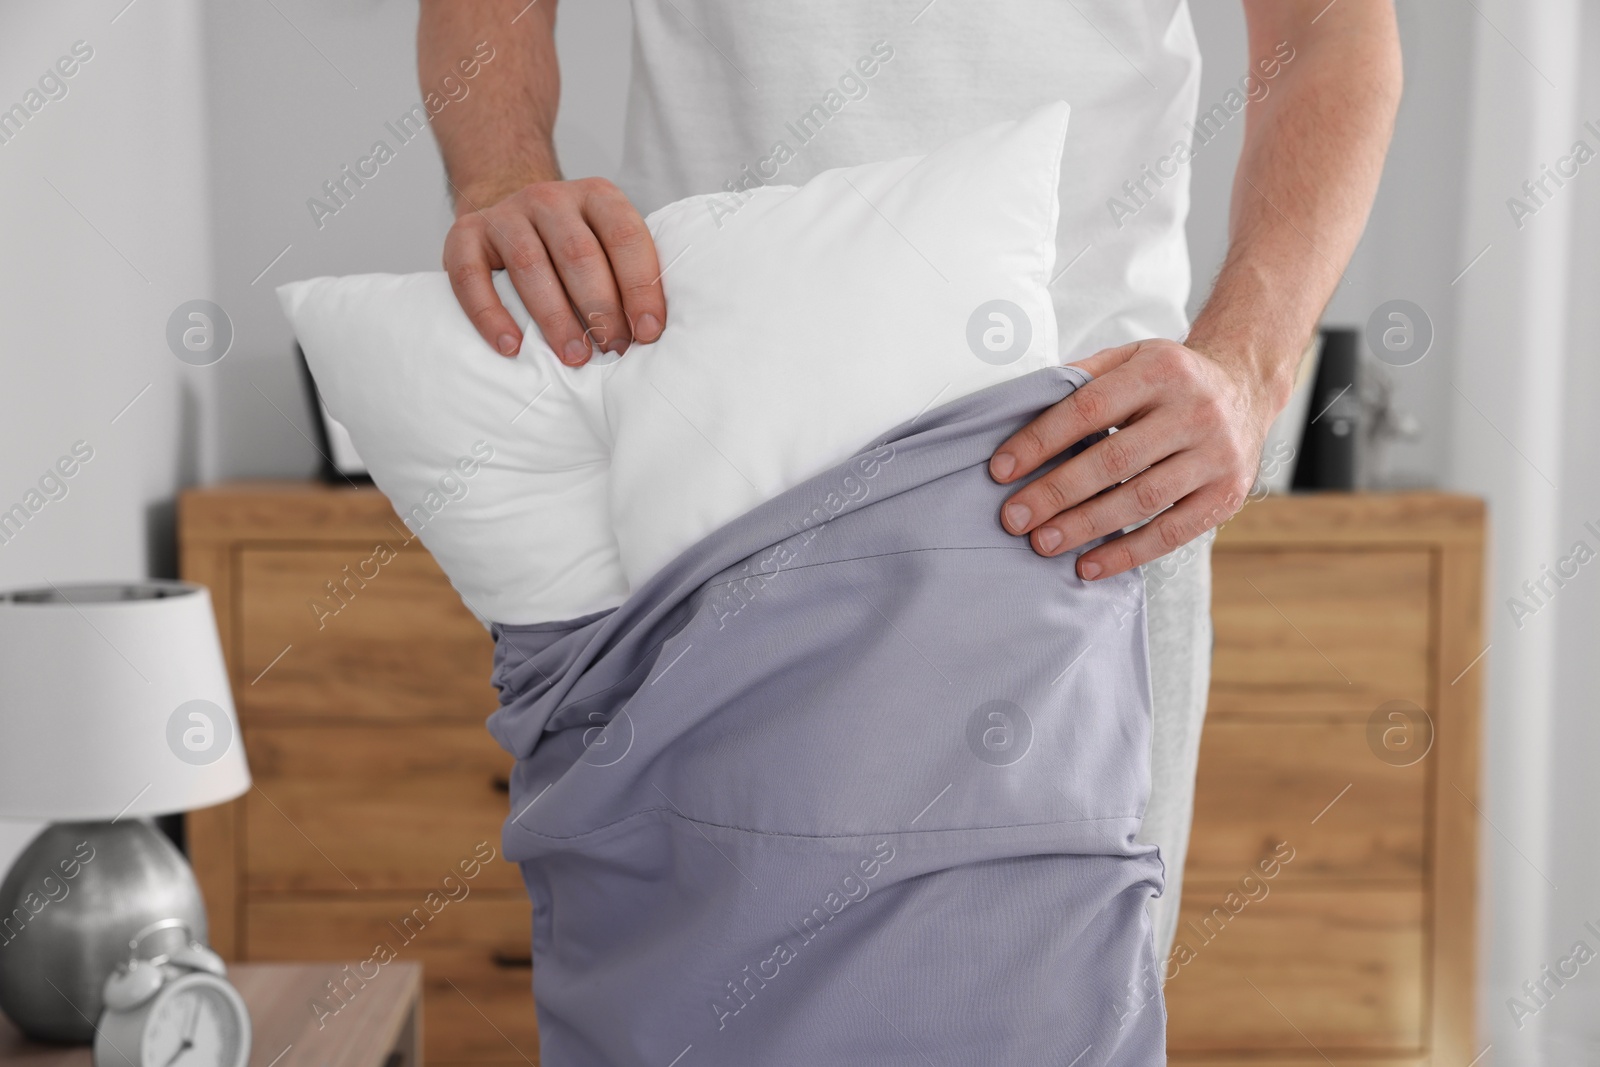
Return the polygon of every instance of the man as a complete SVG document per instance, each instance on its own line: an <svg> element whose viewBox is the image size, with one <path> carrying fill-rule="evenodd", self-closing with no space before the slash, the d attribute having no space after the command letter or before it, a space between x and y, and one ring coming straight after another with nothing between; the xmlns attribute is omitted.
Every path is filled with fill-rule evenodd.
<svg viewBox="0 0 1600 1067"><path fill-rule="evenodd" d="M1061 181L1056 296L1063 362L1076 361L1095 377L997 449L989 470L1000 483L1019 482L1084 435L1115 426L1118 432L1009 497L1001 524L1048 557L1134 526L1078 558L1078 575L1090 581L1156 562L1147 572L1154 709L1152 793L1141 839L1158 845L1167 867L1167 893L1152 909L1159 953L1170 947L1187 841L1210 655L1208 533L1238 510L1254 480L1267 427L1287 400L1297 361L1357 242L1377 186L1401 88L1398 36L1390 0L1245 0L1251 64L1234 89L1197 117L1199 57L1185 0L903 0L635 0L631 81L621 188L599 178L563 181L552 143L560 84L553 34L556 0L422 0L418 61L424 89L437 85L484 40L498 56L476 82L473 105L443 110L433 122L454 190L457 219L443 253L456 295L487 342L508 357L520 350L520 332L492 289L490 271L505 268L550 347L569 365L657 338L669 319L658 260L641 214L687 195L735 188L752 179L795 185L826 168L925 152L951 137L1063 98L1073 106ZM1187 324L1188 263L1184 236L1189 158L1230 121L1246 123L1231 206L1229 255L1199 316Z"/></svg>

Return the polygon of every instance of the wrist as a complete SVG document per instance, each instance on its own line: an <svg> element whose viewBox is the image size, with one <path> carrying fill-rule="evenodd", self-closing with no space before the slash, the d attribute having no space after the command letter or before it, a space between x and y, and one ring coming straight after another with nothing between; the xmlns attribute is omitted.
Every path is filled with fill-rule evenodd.
<svg viewBox="0 0 1600 1067"><path fill-rule="evenodd" d="M476 176L470 179L451 179L451 189L454 212L457 217L492 206L514 193L531 184L564 180L552 150L527 160L515 167L496 174Z"/></svg>
<svg viewBox="0 0 1600 1067"><path fill-rule="evenodd" d="M1227 331L1215 329L1198 320L1184 343L1187 347L1227 367L1237 380L1250 386L1270 419L1288 404L1306 340L1281 331L1274 337L1255 330Z"/></svg>
<svg viewBox="0 0 1600 1067"><path fill-rule="evenodd" d="M1323 266L1332 271L1332 264L1276 263L1266 255L1240 245L1231 250L1205 305L1195 317L1185 344L1224 365L1237 380L1249 388L1260 406L1273 418L1287 405L1305 351L1336 279L1324 276Z"/></svg>

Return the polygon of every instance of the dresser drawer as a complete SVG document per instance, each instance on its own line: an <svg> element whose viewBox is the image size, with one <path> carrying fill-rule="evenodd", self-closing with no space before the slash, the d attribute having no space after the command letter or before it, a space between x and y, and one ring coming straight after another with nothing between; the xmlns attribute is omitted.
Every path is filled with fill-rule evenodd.
<svg viewBox="0 0 1600 1067"><path fill-rule="evenodd" d="M509 811L505 784L513 761L480 726L411 725L402 730L322 726L245 728L245 741L256 786L245 797L243 867L246 893L434 888L485 841L498 852L502 823ZM517 867L498 858L486 864L473 882L474 887L521 888Z"/></svg>
<svg viewBox="0 0 1600 1067"><path fill-rule="evenodd" d="M244 547L238 550L237 569L239 625L234 650L236 700L244 722L273 722L294 719L376 721L437 718L480 723L498 704L489 680L493 643L487 631L464 606L436 564L417 541L401 547L397 538L381 546L354 542L299 548Z"/></svg>
<svg viewBox="0 0 1600 1067"><path fill-rule="evenodd" d="M1192 834L1185 870L1186 882L1234 882L1286 842L1294 849L1294 860L1281 866L1277 882L1348 879L1420 882L1425 870L1428 761L1424 758L1404 767L1381 760L1369 745L1366 720L1303 721L1278 717L1254 721L1224 720L1208 722L1202 738Z"/></svg>
<svg viewBox="0 0 1600 1067"><path fill-rule="evenodd" d="M538 1044L530 964L531 906L523 894L477 892L430 913L422 893L395 893L356 899L252 900L244 908L245 956L251 960L372 960L379 967L388 952L396 959L423 963L424 1037L427 1060L526 1065L537 1062ZM323 1019L328 1028L339 1024L336 1015Z"/></svg>
<svg viewBox="0 0 1600 1067"><path fill-rule="evenodd" d="M1432 626L1432 556L1428 551L1395 549L1219 550L1213 554L1213 616L1216 634L1208 713L1370 713L1385 702L1403 699L1429 709Z"/></svg>
<svg viewBox="0 0 1600 1067"><path fill-rule="evenodd" d="M1309 1053L1370 1052L1403 1056L1421 1052L1424 1030L1424 895L1422 889L1360 889L1316 890L1276 885L1269 895L1229 915L1224 891L1197 886L1185 888L1173 958L1168 963L1169 1048L1175 1053L1255 1051L1301 1057Z"/></svg>

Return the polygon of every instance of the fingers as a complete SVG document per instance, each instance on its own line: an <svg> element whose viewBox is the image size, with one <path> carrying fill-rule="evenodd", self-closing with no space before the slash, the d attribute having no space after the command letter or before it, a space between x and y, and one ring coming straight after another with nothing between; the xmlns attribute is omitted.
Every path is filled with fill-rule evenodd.
<svg viewBox="0 0 1600 1067"><path fill-rule="evenodd" d="M522 333L494 290L491 271L504 268L546 342L564 363L574 366L585 364L594 348L620 353L636 338L647 343L657 339L665 325L666 303L654 241L638 212L616 187L602 178L535 183L492 206L460 217L447 236L444 260L456 296L480 335L495 349L508 357L519 352Z"/></svg>
<svg viewBox="0 0 1600 1067"><path fill-rule="evenodd" d="M502 213L487 233L490 241L511 277L514 286L546 342L563 362L576 367L590 358L591 346L583 325L574 313L566 292L539 236L529 219L510 213Z"/></svg>
<svg viewBox="0 0 1600 1067"><path fill-rule="evenodd" d="M1098 378L1110 370L1128 361L1147 342L1139 341L1099 351L1084 359L1073 362L1070 366L1081 368L1093 377Z"/></svg>
<svg viewBox="0 0 1600 1067"><path fill-rule="evenodd" d="M1255 476L1263 437L1272 413L1252 401L1250 372L1240 372L1175 342L1155 339L1100 352L1079 365L1099 376L1036 418L997 450L990 463L990 474L1003 484L1025 477L1095 430L1123 427L1019 489L1001 506L1001 523L1009 533L1028 536L1036 552L1054 556L1106 536L1112 539L1081 555L1077 570L1085 580L1113 575L1163 556L1231 517L1243 503ZM1117 531L1156 515L1140 529L1118 536Z"/></svg>
<svg viewBox="0 0 1600 1067"><path fill-rule="evenodd" d="M599 240L608 258L632 337L642 343L653 343L659 336L665 322L666 305L658 258L653 239L642 218L625 195L609 183L601 183L590 191L584 203L584 217Z"/></svg>
<svg viewBox="0 0 1600 1067"><path fill-rule="evenodd" d="M1048 518L1033 528L1030 539L1034 549L1042 555L1051 556L1076 549L1093 540L1110 535L1156 515L1204 485L1207 479L1204 461L1195 452L1184 452L1158 462L1129 481Z"/></svg>
<svg viewBox="0 0 1600 1067"><path fill-rule="evenodd" d="M997 482L1005 484L1027 475L1084 438L1119 424L1145 408L1153 397L1149 384L1139 375L1115 374L1104 378L1097 378L1047 409L1000 446L990 460L990 472Z"/></svg>
<svg viewBox="0 0 1600 1067"><path fill-rule="evenodd" d="M1089 580L1113 576L1167 555L1231 518L1243 505L1246 498L1242 493L1231 491L1215 482L1185 497L1143 527L1106 542L1080 557L1077 564L1077 572L1082 579Z"/></svg>
<svg viewBox="0 0 1600 1067"><path fill-rule="evenodd" d="M483 236L484 227L481 219L468 215L457 221L447 236L443 260L454 293L475 328L489 345L505 357L515 356L520 349L523 332L503 305L493 285L491 271L501 266L498 254Z"/></svg>
<svg viewBox="0 0 1600 1067"><path fill-rule="evenodd" d="M631 328L625 316L610 262L599 240L582 212L581 194L571 188L563 188L532 197L532 222L552 261L571 304L576 308L586 331L586 341L605 351L621 352L631 340ZM567 351L558 349L566 361Z"/></svg>
<svg viewBox="0 0 1600 1067"><path fill-rule="evenodd" d="M1133 422L1128 428L1110 435L1031 482L1007 500L1001 510L1002 523L1010 534L1026 534L1057 514L1083 505L1098 493L1111 488L1163 460L1188 443L1178 428L1155 416ZM1174 496L1139 515L1133 521L1146 518L1178 497Z"/></svg>

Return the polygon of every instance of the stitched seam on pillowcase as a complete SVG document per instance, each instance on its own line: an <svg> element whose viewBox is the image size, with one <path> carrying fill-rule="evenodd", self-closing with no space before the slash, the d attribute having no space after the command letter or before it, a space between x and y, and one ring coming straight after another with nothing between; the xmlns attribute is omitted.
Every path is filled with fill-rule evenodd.
<svg viewBox="0 0 1600 1067"><path fill-rule="evenodd" d="M1055 820L917 830L894 829L826 834L814 834L765 830L692 818L668 807L655 806L646 808L597 827L569 835L543 833L513 821L517 829L530 836L555 841L574 841L601 833L640 818L659 813L678 819L691 825L767 837L778 837L805 840L843 840L874 836L944 835L1042 827L1090 825L1143 819L1143 814L1119 815L1082 819Z"/></svg>
<svg viewBox="0 0 1600 1067"><path fill-rule="evenodd" d="M601 689L579 697L561 700L550 716L551 722L569 708L606 695L627 686L638 673L641 667L647 667L645 678L652 674L664 645L688 628L686 622L685 626L661 639L640 656L640 663L620 679ZM897 550L837 560L826 560L785 568L775 573L784 573L837 563L874 559L893 555L937 551L963 551L1032 552L1032 548L989 546L954 546ZM706 590L717 589L754 576L747 575L724 582L705 585ZM1082 550L1050 558L1055 559L1076 558ZM616 610L614 608L598 614L607 615ZM699 613L698 609L690 618L691 622ZM1110 582L1123 576L1113 576ZM541 734L551 731L541 730ZM557 729L571 728L564 726Z"/></svg>
<svg viewBox="0 0 1600 1067"><path fill-rule="evenodd" d="M761 571L756 574L746 575L713 584L709 583L706 588L715 589L744 582L756 577L775 577L780 574L845 563L883 558L892 556L932 552L1023 552L1035 554L1031 548L1004 546L953 546L933 546L893 550L835 559L822 560L780 568L774 571ZM1075 559L1082 551L1069 551L1049 559Z"/></svg>

